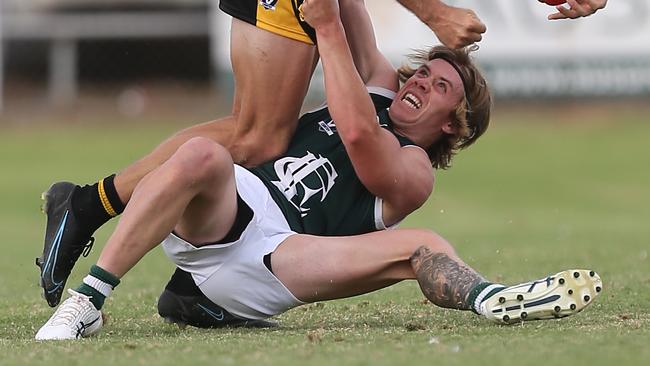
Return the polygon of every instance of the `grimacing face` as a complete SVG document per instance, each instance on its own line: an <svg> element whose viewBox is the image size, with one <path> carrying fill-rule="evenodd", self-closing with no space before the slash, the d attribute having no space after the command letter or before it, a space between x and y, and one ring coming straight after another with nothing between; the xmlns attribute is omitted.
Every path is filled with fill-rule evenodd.
<svg viewBox="0 0 650 366"><path fill-rule="evenodd" d="M433 59L418 68L413 76L409 78L398 92L389 109L389 114L394 124L396 132L410 139L424 149L428 148L444 134L452 134L457 130L452 120L457 106L464 97L464 89L461 77L453 66L447 61L443 59Z"/></svg>

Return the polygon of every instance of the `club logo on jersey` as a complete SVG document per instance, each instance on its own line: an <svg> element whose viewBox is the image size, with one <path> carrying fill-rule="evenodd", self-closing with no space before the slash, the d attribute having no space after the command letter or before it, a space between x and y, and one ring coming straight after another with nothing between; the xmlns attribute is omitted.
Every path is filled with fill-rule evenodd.
<svg viewBox="0 0 650 366"><path fill-rule="evenodd" d="M322 132L326 133L328 136L332 136L336 131L336 126L333 120L332 119L328 119L326 120L321 121L318 123L319 127L319 131Z"/></svg>
<svg viewBox="0 0 650 366"><path fill-rule="evenodd" d="M335 122L330 118L330 119L323 120L319 122L318 123L319 127L319 131L325 133L329 136L331 136L337 133ZM379 116L377 116L377 123L378 123L380 127L388 127L388 124L380 122Z"/></svg>
<svg viewBox="0 0 650 366"><path fill-rule="evenodd" d="M279 0L260 0L260 5L262 6L267 10L275 10L275 7L278 1Z"/></svg>
<svg viewBox="0 0 650 366"><path fill-rule="evenodd" d="M291 157L287 157L277 160L274 164L274 169L279 181L271 181L285 196L290 203L299 211L302 217L307 216L310 210L310 199L314 198L322 202L333 187L336 179L338 175L330 161L320 155L316 156L312 152L308 152L303 158Z"/></svg>

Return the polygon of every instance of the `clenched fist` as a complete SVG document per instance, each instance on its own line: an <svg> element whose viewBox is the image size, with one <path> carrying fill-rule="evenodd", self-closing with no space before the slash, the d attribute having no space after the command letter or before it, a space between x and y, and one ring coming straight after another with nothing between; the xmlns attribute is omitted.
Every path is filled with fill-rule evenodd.
<svg viewBox="0 0 650 366"><path fill-rule="evenodd" d="M458 49L482 40L482 34L486 32L487 28L472 10L468 9L454 7L445 5L438 12L427 24L434 32L439 40L448 47Z"/></svg>
<svg viewBox="0 0 650 366"><path fill-rule="evenodd" d="M338 0L304 0L303 4L299 7L300 13L300 17L309 24L312 28L317 29L327 24L340 20L339 7Z"/></svg>

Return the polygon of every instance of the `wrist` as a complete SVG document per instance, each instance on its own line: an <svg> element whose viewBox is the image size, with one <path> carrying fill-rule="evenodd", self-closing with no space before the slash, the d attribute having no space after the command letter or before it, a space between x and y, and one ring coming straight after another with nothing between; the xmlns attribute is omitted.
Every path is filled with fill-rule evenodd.
<svg viewBox="0 0 650 366"><path fill-rule="evenodd" d="M316 31L319 38L322 37L328 37L332 35L340 34L344 34L344 29L340 19L336 19L329 22L322 24L315 28L315 32Z"/></svg>
<svg viewBox="0 0 650 366"><path fill-rule="evenodd" d="M439 0L431 0L427 7L428 11L423 14L422 21L431 27L436 27L440 20L445 18L447 12L450 7L441 1Z"/></svg>

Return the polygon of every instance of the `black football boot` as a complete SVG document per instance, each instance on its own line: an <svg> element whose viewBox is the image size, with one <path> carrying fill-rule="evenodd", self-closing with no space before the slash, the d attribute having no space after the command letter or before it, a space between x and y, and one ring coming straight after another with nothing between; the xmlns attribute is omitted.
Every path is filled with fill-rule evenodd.
<svg viewBox="0 0 650 366"><path fill-rule="evenodd" d="M215 304L203 294L193 280L189 273L177 268L158 301L158 313L166 322L174 323L183 328L187 325L202 328L242 327L261 328L269 328L278 326L277 322L266 320L257 320L245 319L231 314L221 307Z"/></svg>
<svg viewBox="0 0 650 366"><path fill-rule="evenodd" d="M66 282L76 262L81 255L87 256L94 242L93 231L79 225L71 206L71 198L74 191L81 187L69 182L56 182L41 196L44 201L43 210L47 218L43 255L36 259L36 264L40 269L40 284L44 291L44 296L49 306L54 307L59 304Z"/></svg>

